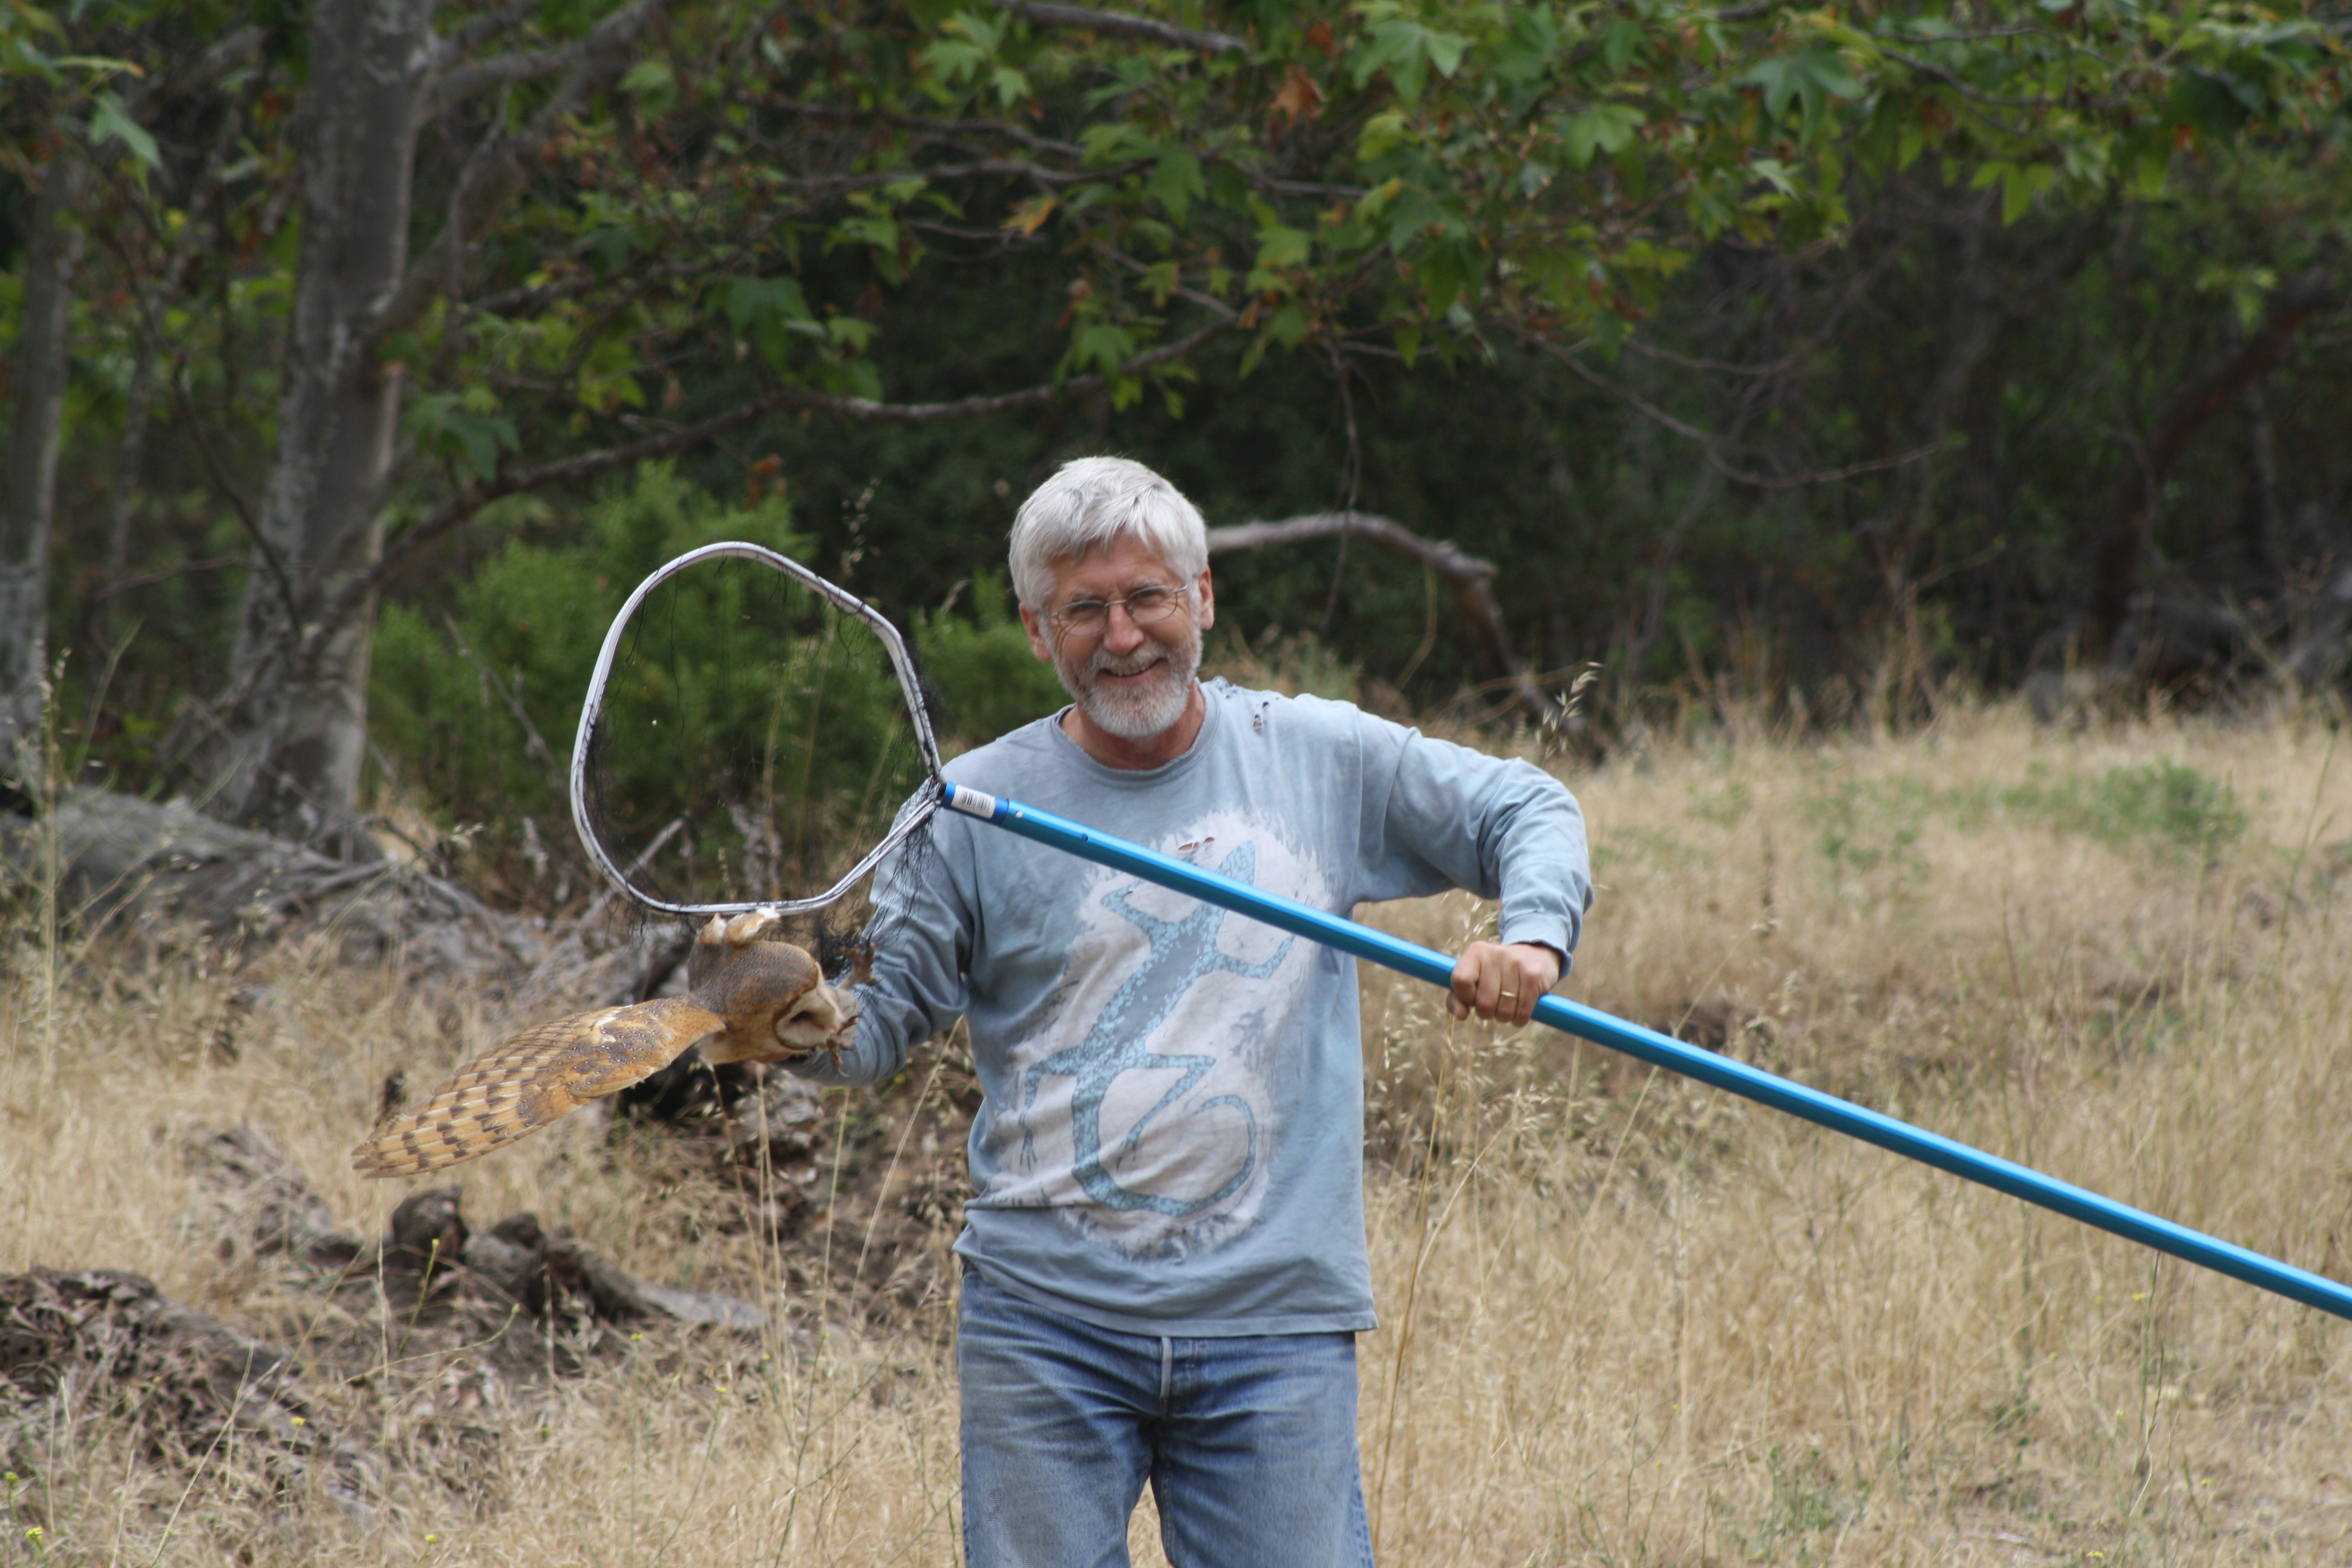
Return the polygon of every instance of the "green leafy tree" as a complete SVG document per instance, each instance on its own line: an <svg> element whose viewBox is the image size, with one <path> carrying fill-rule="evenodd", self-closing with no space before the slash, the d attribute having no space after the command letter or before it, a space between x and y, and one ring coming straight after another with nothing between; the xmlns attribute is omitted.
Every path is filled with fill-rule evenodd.
<svg viewBox="0 0 2352 1568"><path fill-rule="evenodd" d="M38 754L48 658L46 638L49 545L68 373L70 306L84 239L78 211L88 185L90 159L108 156L110 142L143 166L156 159L153 140L133 117L114 84L131 68L121 61L73 53L68 27L49 11L16 0L0 5L0 91L7 95L0 156L29 190L5 437L0 447L0 787L30 782L43 771Z"/></svg>
<svg viewBox="0 0 2352 1568"><path fill-rule="evenodd" d="M941 0L804 13L722 3L520 7L411 0L373 45L356 6L320 5L300 39L272 33L265 51L317 128L295 163L281 121L253 121L253 156L297 176L299 256L276 241L231 267L281 354L249 531L255 542L231 670L186 735L212 737L221 809L290 829L334 831L358 788L371 608L383 590L427 579L496 501L719 444L781 416L908 427L1037 414L1068 401L1179 416L1208 374L1249 377L1276 351L1327 360L1344 388L1358 367L1486 364L1515 347L1613 395L1638 398L1612 374L1701 261L1732 252L1814 255L1850 235L1858 202L1901 178L1985 191L2011 224L2153 200L2230 149L2294 145L2340 121L2341 40L2315 13L2210 5L1917 5L1897 12L1454 3L1173 5L1145 15L1016 3L982 9ZM1013 326L1059 352L1016 380L944 344L899 341L947 279L978 273L1036 314ZM1728 485L1783 484L1706 419L1678 423ZM929 353L939 395L907 398L887 371ZM1939 447L1867 451L1850 468L1904 462Z"/></svg>

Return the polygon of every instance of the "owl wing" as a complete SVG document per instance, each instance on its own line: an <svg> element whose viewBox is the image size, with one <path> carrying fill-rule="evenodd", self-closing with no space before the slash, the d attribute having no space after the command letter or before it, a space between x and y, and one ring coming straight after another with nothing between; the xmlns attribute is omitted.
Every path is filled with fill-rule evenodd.
<svg viewBox="0 0 2352 1568"><path fill-rule="evenodd" d="M353 1151L353 1168L372 1178L421 1174L478 1156L533 1132L584 1104L646 1078L725 1024L723 1017L683 998L667 998L573 1016L529 1029L457 1071L422 1106L381 1127Z"/></svg>

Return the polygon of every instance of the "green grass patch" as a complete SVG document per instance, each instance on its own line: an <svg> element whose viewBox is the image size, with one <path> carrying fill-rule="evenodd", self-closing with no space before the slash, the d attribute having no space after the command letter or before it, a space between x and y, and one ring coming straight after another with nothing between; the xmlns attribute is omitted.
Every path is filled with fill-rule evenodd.
<svg viewBox="0 0 2352 1568"><path fill-rule="evenodd" d="M2151 847L2167 853L2212 858L2242 837L2249 818L2229 784L2168 758L2152 763L2111 768L2094 775L2039 776L1996 792L1997 805L2011 814L2113 845Z"/></svg>

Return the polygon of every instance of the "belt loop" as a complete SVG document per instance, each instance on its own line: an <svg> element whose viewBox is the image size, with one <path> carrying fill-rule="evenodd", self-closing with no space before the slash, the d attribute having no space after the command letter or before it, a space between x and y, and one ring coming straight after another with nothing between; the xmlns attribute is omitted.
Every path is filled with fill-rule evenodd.
<svg viewBox="0 0 2352 1568"><path fill-rule="evenodd" d="M1160 1395L1160 1414L1164 1416L1167 1413L1172 1385L1172 1339L1165 1336L1160 1338L1161 1359Z"/></svg>

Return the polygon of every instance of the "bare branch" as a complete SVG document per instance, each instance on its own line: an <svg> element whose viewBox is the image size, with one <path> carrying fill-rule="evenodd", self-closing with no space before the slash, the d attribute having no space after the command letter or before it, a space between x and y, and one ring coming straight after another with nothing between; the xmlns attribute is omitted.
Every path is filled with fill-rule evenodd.
<svg viewBox="0 0 2352 1568"><path fill-rule="evenodd" d="M1493 563L1469 554L1449 542L1426 539L1389 518L1351 510L1222 527L1207 531L1208 548L1212 555L1242 550L1334 539L1362 539L1412 558L1448 583L1493 688L1507 692L1514 705L1538 726L1581 738L1584 725L1541 689L1518 659L1490 584L1497 570Z"/></svg>
<svg viewBox="0 0 2352 1568"><path fill-rule="evenodd" d="M1255 188L1276 195L1318 198L1358 200L1366 195L1370 187L1288 180L1264 174L1244 168L1244 176Z"/></svg>
<svg viewBox="0 0 2352 1568"><path fill-rule="evenodd" d="M806 118L864 124L879 123L949 136L991 135L1002 137L1031 149L1081 159L1085 150L1077 144L1045 136L1009 124L990 121L948 121L877 110L865 110L835 105L808 103L771 97L751 100L766 111Z"/></svg>
<svg viewBox="0 0 2352 1568"><path fill-rule="evenodd" d="M1148 18L1039 0L997 0L1002 8L1034 25L1132 37L1165 45L1213 53L1246 53L1248 46L1243 39L1227 33L1190 29Z"/></svg>
<svg viewBox="0 0 2352 1568"><path fill-rule="evenodd" d="M146 350L171 365L165 379L205 470L254 545L256 552L278 590L289 626L298 616L297 600L289 566L260 529L257 507L227 474L209 439L186 382L188 361L184 348L172 344L165 329L163 301L184 280L202 230L194 219L205 200L216 189L223 160L245 123L241 108L226 116L189 196L187 222L176 237L166 235L151 203L132 202L130 209L142 219L152 239L166 250L166 262L160 271L128 251L123 236L110 225L97 229L127 277L152 279L152 286L138 289L134 296ZM250 41L234 34L203 58L222 57L225 70L248 43L257 44L261 35L257 27ZM121 184L122 174L110 165L100 164L110 180ZM136 475L125 473L117 483L135 484Z"/></svg>
<svg viewBox="0 0 2352 1568"><path fill-rule="evenodd" d="M544 7L543 0L510 0L509 4L472 19L444 40L445 58L457 58L541 14Z"/></svg>
<svg viewBox="0 0 2352 1568"><path fill-rule="evenodd" d="M1804 363L1819 347L1819 339L1810 340L1771 363L1751 365L1693 357L1644 343L1630 336L1621 345L1627 351L1685 369L1768 379L1782 375Z"/></svg>
<svg viewBox="0 0 2352 1568"><path fill-rule="evenodd" d="M796 215L778 207L763 216L752 229L730 237L729 246L694 262L662 262L660 250L641 250L615 271L601 276L584 268L549 282L521 285L468 300L472 312L497 315L530 314L557 301L604 289L625 289L615 297L631 300L661 285L696 280L716 273L740 272L744 256L753 254L776 226Z"/></svg>
<svg viewBox="0 0 2352 1568"><path fill-rule="evenodd" d="M516 51L450 71L436 83L422 110L422 119L428 123L457 105L488 91L557 74L572 67L583 53L584 39L567 45Z"/></svg>
<svg viewBox="0 0 2352 1568"><path fill-rule="evenodd" d="M519 134L509 136L501 125L493 125L467 157L447 204L441 233L412 262L399 284L375 313L370 331L376 339L412 325L461 272L470 236L478 233L521 185L527 163L572 113L625 68L635 38L668 0L633 0L562 51L570 74Z"/></svg>
<svg viewBox="0 0 2352 1568"><path fill-rule="evenodd" d="M523 704L520 692L472 650L455 617L445 612L442 618L459 655L475 667L485 682L496 691L523 731L527 752L543 765L551 791L560 798L566 793L565 767L560 764Z"/></svg>
<svg viewBox="0 0 2352 1568"><path fill-rule="evenodd" d="M896 405L819 393L804 388L779 389L777 405L821 410L864 422L902 424L929 424L1009 412L1053 402L1066 395L1102 389L1109 384L1100 374L1087 374L1056 384L1045 384L1002 395L988 395L937 403ZM1131 358L1120 367L1123 377L1181 359L1230 329L1237 318L1229 310L1220 319L1179 340Z"/></svg>
<svg viewBox="0 0 2352 1568"><path fill-rule="evenodd" d="M1469 554L1450 542L1428 540L1390 519L1373 514L1347 511L1305 515L1278 521L1257 521L1208 530L1210 553L1346 537L1367 539L1417 559L1451 582L1487 582L1496 574L1495 563Z"/></svg>
<svg viewBox="0 0 2352 1568"><path fill-rule="evenodd" d="M963 163L917 165L886 173L778 178L765 188L800 195L816 195L876 188L914 180L940 180L993 175L1031 180L1042 184L1059 186L1097 182L1115 182L1148 166L1150 160L1133 160L1118 165L1064 172L1025 160L983 159Z"/></svg>
<svg viewBox="0 0 2352 1568"><path fill-rule="evenodd" d="M177 361L169 381L190 437L217 490L229 501L232 511L253 543L278 590L281 606L291 626L299 610L293 583L285 561L261 531L254 506L225 471L210 441L206 439L201 420L186 385L184 361Z"/></svg>
<svg viewBox="0 0 2352 1568"><path fill-rule="evenodd" d="M1238 319L1238 313L1223 301L1206 292L1180 284L1168 290L1172 295L1195 304L1229 321ZM1149 275L1150 265L1098 241L1092 247L1096 254L1121 268L1139 277Z"/></svg>
<svg viewBox="0 0 2352 1568"><path fill-rule="evenodd" d="M889 404L791 386L779 387L699 422L631 442L534 466L500 471L490 479L467 486L386 545L377 563L342 585L304 633L304 658L315 657L341 622L359 608L390 576L427 546L498 499L593 478L693 447L782 408L803 408L870 423L927 424L1012 412L1107 387L1107 377L1091 374L1003 394L923 404ZM1182 358L1232 327L1230 311L1225 318L1126 362L1120 374L1131 375Z"/></svg>
<svg viewBox="0 0 2352 1568"><path fill-rule="evenodd" d="M125 107L142 118L151 104L161 102L204 89L239 65L259 55L266 31L257 25L247 25L223 35L194 58L171 71L139 81L122 94Z"/></svg>
<svg viewBox="0 0 2352 1568"><path fill-rule="evenodd" d="M1914 71L1942 82L1948 87L1975 102L1999 108L2047 109L2062 101L2049 98L2018 99L1990 95L1975 88L1955 71L1896 49L1884 48L1881 53ZM2007 126L1995 120L1993 122L2012 134L2025 135L2023 129Z"/></svg>
<svg viewBox="0 0 2352 1568"><path fill-rule="evenodd" d="M1874 41L1888 41L1909 44L1934 46L2049 34L2050 30L2037 25L2027 24L1945 34L1884 32L1872 35Z"/></svg>
<svg viewBox="0 0 2352 1568"><path fill-rule="evenodd" d="M2263 321L2256 329L2179 385L2159 411L2143 446L2125 468L2111 516L2098 543L2082 637L2084 658L2092 661L2105 660L2126 620L2146 540L2166 478L2197 436L2238 392L2282 363L2307 319L2342 305L2347 291L2330 268L2322 264L2281 285L2271 296Z"/></svg>
<svg viewBox="0 0 2352 1568"><path fill-rule="evenodd" d="M614 290L616 302L634 300L657 287L694 282L712 275L740 272L746 256L754 254L773 230L806 210L778 205L768 210L751 229L730 234L725 247L694 262L663 262L659 250L641 250L614 272L601 276L583 270L549 281L521 285L468 300L472 313L496 315L530 314L559 300L603 290ZM781 186L807 194L828 188L855 189L881 185L910 177L952 177L983 173L1033 176L1047 182L1118 177L1140 166L1139 161L1081 176L1059 176L1052 171L1022 162L1002 160L981 163L931 167L888 174L814 177L781 182Z"/></svg>
<svg viewBox="0 0 2352 1568"><path fill-rule="evenodd" d="M1664 427L1698 445L1710 466L1734 482L1765 489L1794 489L1835 482L1924 460L1948 449L1941 439L1904 453L1830 469L1819 469L1793 475L1759 474L1734 468L1723 457L1718 438L1673 416L1633 391L1607 379L1586 364L1573 352L1529 334L1528 339L1583 380L1623 402Z"/></svg>
<svg viewBox="0 0 2352 1568"><path fill-rule="evenodd" d="M427 123L454 107L484 92L571 69L592 46L593 34L563 45L520 50L467 66L454 65L474 49L540 14L542 0L515 0L510 4L472 20L442 41L436 52L437 77L428 92L422 113Z"/></svg>
<svg viewBox="0 0 2352 1568"><path fill-rule="evenodd" d="M528 468L503 470L488 480L467 486L387 544L377 563L346 584L311 628L309 639L319 643L400 567L428 545L496 500L541 488L577 481L681 451L755 420L781 405L781 388L698 423L632 442Z"/></svg>
<svg viewBox="0 0 2352 1568"><path fill-rule="evenodd" d="M182 578L229 568L251 566L251 557L237 556L195 561L172 569L119 579L104 584L91 594L91 601L97 602Z"/></svg>

